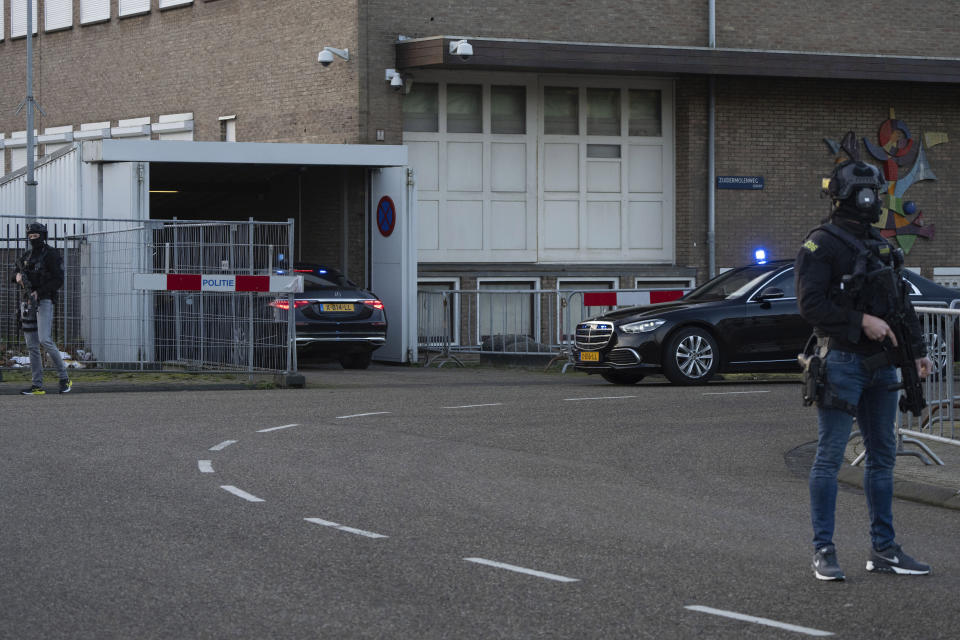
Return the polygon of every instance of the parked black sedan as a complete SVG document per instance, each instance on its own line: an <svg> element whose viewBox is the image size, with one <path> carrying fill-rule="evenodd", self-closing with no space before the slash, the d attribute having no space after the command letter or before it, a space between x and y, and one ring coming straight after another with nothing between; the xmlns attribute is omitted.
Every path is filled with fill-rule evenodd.
<svg viewBox="0 0 960 640"><path fill-rule="evenodd" d="M296 264L294 272L304 277L304 291L295 297L295 308L296 341L298 353L335 359L346 369L365 369L370 365L372 352L386 343L387 319L383 303L375 294L356 285L336 269L314 264ZM287 322L289 302L286 298L271 301L275 322Z"/></svg>
<svg viewBox="0 0 960 640"><path fill-rule="evenodd" d="M750 265L727 271L675 301L646 306L618 309L577 324L573 353L576 370L601 374L607 381L617 384L634 384L649 374L662 373L674 384L703 384L719 372L799 372L797 357L813 330L798 313L794 283L793 260L782 260ZM960 290L941 286L908 270L903 271L912 288L911 299L915 306L943 306L960 297ZM939 346L931 345L931 351L944 347L941 339ZM938 336L928 336L928 343L938 340Z"/></svg>

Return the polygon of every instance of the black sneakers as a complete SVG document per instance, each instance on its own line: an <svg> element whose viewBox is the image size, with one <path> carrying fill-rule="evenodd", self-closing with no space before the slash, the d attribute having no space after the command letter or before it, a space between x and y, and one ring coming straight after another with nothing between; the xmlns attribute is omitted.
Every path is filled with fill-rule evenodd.
<svg viewBox="0 0 960 640"><path fill-rule="evenodd" d="M41 387L33 384L30 388L22 390L21 393L23 395L45 395L45 390Z"/></svg>
<svg viewBox="0 0 960 640"><path fill-rule="evenodd" d="M844 580L845 576L838 564L836 550L833 545L828 545L817 550L814 555L812 563L812 567L816 578L820 580L830 581L831 580Z"/></svg>
<svg viewBox="0 0 960 640"><path fill-rule="evenodd" d="M924 563L917 561L904 553L899 545L895 544L881 551L872 551L869 559L866 564L867 571L883 573L891 573L899 575L926 575L931 573L931 567Z"/></svg>
<svg viewBox="0 0 960 640"><path fill-rule="evenodd" d="M61 379L59 382L59 393L69 393L72 388L72 381L68 379Z"/></svg>

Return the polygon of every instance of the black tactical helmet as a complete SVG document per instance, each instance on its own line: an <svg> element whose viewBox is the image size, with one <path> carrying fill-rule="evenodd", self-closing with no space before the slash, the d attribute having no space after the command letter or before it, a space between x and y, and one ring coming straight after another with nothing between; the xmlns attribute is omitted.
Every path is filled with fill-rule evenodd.
<svg viewBox="0 0 960 640"><path fill-rule="evenodd" d="M840 202L847 201L856 208L862 210L869 210L874 208L879 194L886 186L885 180L877 167L863 162L847 161L837 166L830 179L826 192L834 200Z"/></svg>
<svg viewBox="0 0 960 640"><path fill-rule="evenodd" d="M848 218L862 223L873 224L878 221L882 212L882 204L880 200L880 192L886 188L886 182L877 167L857 160L849 160L837 165L824 192L833 200L832 214Z"/></svg>
<svg viewBox="0 0 960 640"><path fill-rule="evenodd" d="M27 237L31 234L36 233L40 235L40 240L46 241L48 237L48 234L46 225L37 222L33 222L28 224L26 229Z"/></svg>

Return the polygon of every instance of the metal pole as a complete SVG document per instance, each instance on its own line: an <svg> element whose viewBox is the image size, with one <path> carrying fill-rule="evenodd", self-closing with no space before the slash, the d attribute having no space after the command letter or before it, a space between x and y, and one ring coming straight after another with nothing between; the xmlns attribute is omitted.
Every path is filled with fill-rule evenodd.
<svg viewBox="0 0 960 640"><path fill-rule="evenodd" d="M35 103L33 89L33 9L31 0L25 0L27 13L27 25L26 48L27 61L26 74L27 93L25 102L26 112L26 165L27 169L25 187L25 216L28 224L36 220L36 204L37 200L36 191L37 183L34 176L34 159L35 149L34 126L34 113Z"/></svg>
<svg viewBox="0 0 960 640"><path fill-rule="evenodd" d="M288 296L288 310L287 314L288 324L288 361L287 372L292 375L297 373L298 367L296 348L295 303L296 294L290 293ZM295 224L294 219L289 218L287 227L288 239L288 261L289 267L285 267L288 273L293 273L293 257Z"/></svg>

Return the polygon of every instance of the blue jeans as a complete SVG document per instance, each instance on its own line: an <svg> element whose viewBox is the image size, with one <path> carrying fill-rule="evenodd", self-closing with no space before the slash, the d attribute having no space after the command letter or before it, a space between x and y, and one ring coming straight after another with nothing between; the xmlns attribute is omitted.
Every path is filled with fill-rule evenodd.
<svg viewBox="0 0 960 640"><path fill-rule="evenodd" d="M25 340L29 353L33 386L43 387L43 363L41 346L50 357L56 369L60 380L68 380L68 374L59 350L51 337L53 322L53 305L51 299L42 299L38 301L37 322L38 331L24 332Z"/></svg>
<svg viewBox="0 0 960 640"><path fill-rule="evenodd" d="M887 390L898 382L896 367L886 366L871 372L864 367L862 355L831 349L826 358L827 381L834 393L857 408L857 421L866 451L864 475L864 487L870 520L870 536L874 549L881 550L893 543L895 536L892 519L893 471L896 458L897 440L895 425L899 392ZM818 408L818 447L809 478L814 547L818 549L832 543L835 524L836 499L838 487L837 478L851 430L853 417L842 409Z"/></svg>

